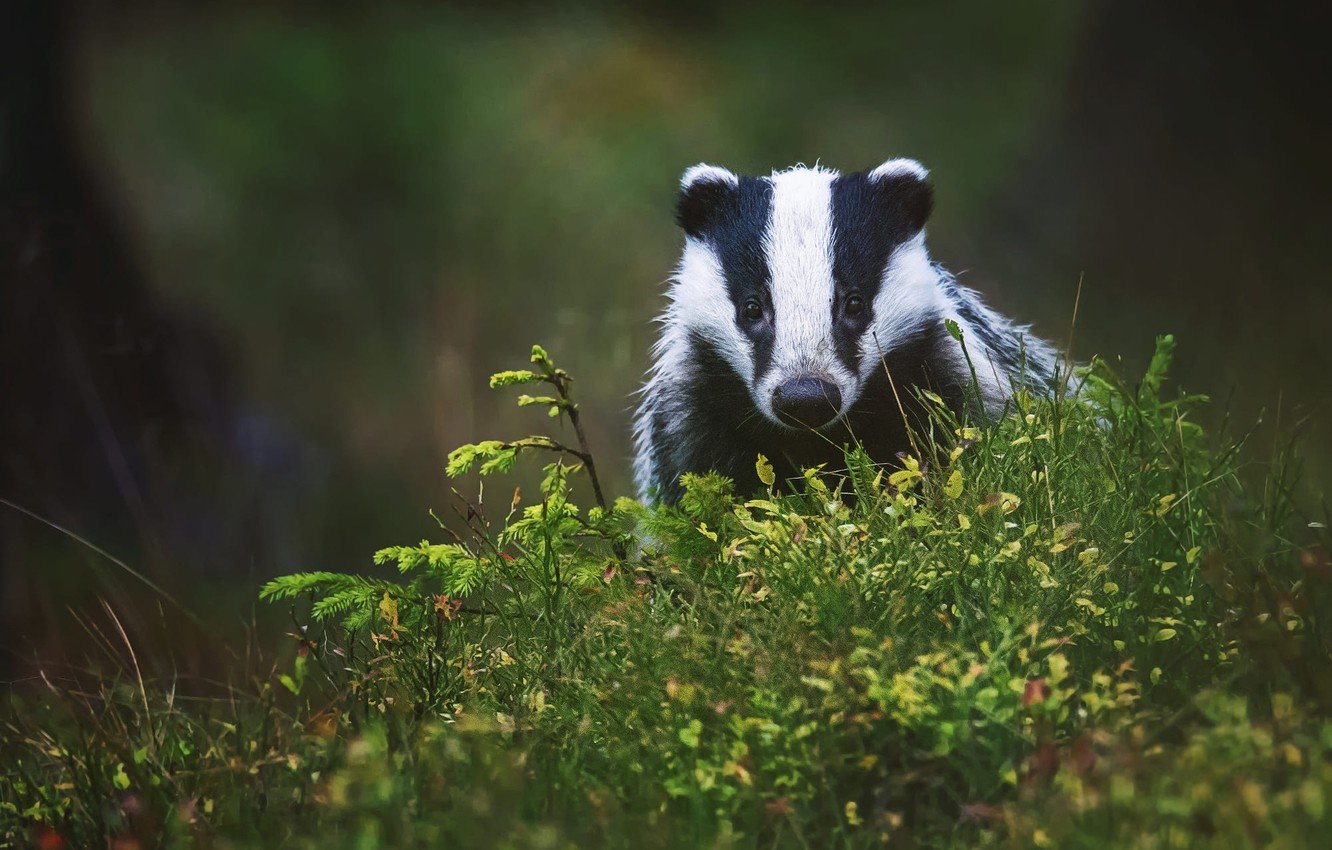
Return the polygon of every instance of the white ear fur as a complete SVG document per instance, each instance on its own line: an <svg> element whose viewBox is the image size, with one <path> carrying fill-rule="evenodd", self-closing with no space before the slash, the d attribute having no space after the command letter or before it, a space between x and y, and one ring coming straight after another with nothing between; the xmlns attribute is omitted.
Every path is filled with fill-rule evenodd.
<svg viewBox="0 0 1332 850"><path fill-rule="evenodd" d="M739 183L738 177L732 172L724 168L703 163L699 163L687 169L682 176L680 185L682 189L686 189L699 182L713 182L724 183L735 186Z"/></svg>
<svg viewBox="0 0 1332 850"><path fill-rule="evenodd" d="M907 158L896 158L888 160L869 172L869 179L875 182L895 176L913 176L920 180L925 180L930 172L916 160Z"/></svg>

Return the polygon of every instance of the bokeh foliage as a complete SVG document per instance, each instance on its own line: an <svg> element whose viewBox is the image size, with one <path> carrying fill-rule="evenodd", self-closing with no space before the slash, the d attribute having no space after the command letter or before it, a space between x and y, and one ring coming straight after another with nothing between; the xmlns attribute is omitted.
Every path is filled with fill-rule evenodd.
<svg viewBox="0 0 1332 850"><path fill-rule="evenodd" d="M489 423L517 421L483 391L484 372L518 341L541 336L581 375L592 441L601 451L610 490L629 490L627 407L646 362L653 317L679 245L669 211L678 174L701 158L756 172L817 158L843 168L870 167L893 155L919 155L941 177L933 238L943 254L969 230L1052 108L1083 15L1079 4L1026 0L1001 9L962 3L865 4L836 15L797 5L678 8L384 6L315 16L247 7L105 19L90 30L84 51L88 128L133 217L153 279L173 302L217 324L241 366L245 397L257 413L304 448L291 497L272 509L279 548L325 564L411 528L412 507L447 495L423 448L442 454ZM1066 318L1076 281L1069 279L1055 316ZM279 569L280 554L261 553L261 572Z"/></svg>

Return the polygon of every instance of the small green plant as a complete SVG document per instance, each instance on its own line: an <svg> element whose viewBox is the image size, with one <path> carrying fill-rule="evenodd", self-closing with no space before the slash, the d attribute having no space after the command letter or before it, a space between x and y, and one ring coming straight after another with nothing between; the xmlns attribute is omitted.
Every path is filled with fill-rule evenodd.
<svg viewBox="0 0 1332 850"><path fill-rule="evenodd" d="M537 346L530 369L495 374L492 387L543 387L517 403L542 408L573 431L573 443L544 435L461 446L448 457L449 475L495 477L529 454L549 459L534 497L515 491L493 519L482 498L460 500L457 523L438 525L439 539L377 552L378 574L313 572L274 579L261 595L292 607L299 650L282 668L231 699L181 708L162 685L114 679L96 695L13 703L0 755L0 838L44 836L90 845L128 836L144 844L321 847L487 846L972 847L1314 847L1332 826L1332 691L1328 683L1332 586L1325 522L1300 514L1281 464L1255 488L1242 475L1243 441L1217 442L1192 419L1206 399L1167 392L1172 340L1163 338L1142 380L1129 384L1101 362L1078 372L1070 398L1018 394L1000 422L977 428L924 392L931 418L914 454L884 467L851 448L843 475L815 469L781 487L765 457L754 458L763 493L741 493L717 474L686 475L678 508L606 499L564 373Z"/></svg>
<svg viewBox="0 0 1332 850"><path fill-rule="evenodd" d="M504 672L509 668L558 664L587 605L570 596L599 585L629 544L628 508L618 515L606 504L571 390L572 378L539 345L532 348L533 369L500 372L490 377L491 388L545 384L551 395L519 395L518 405L544 407L551 418L567 420L579 444L573 448L545 435L464 445L449 453L446 474L456 478L475 470L484 476L508 472L521 454L554 454L555 460L545 465L538 499L524 505L520 491L515 491L499 530L493 531L480 503L466 502L461 513L469 533L467 540L439 523L453 541L384 548L373 555L375 564L393 564L400 578L376 578L328 572L297 573L269 581L259 595L269 601L311 597L310 618L321 629L337 624L339 631L314 644L320 661L331 646L350 658L373 659L367 668L355 668L360 709L384 711L392 701L407 699L417 714L452 716L481 693L501 692L506 700L531 698L535 682ZM590 481L597 504L585 510L571 500L571 476L583 472Z"/></svg>

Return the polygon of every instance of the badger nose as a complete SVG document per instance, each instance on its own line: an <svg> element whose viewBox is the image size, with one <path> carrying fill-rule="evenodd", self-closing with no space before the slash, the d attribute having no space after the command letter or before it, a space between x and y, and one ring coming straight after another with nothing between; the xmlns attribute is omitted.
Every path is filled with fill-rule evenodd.
<svg viewBox="0 0 1332 850"><path fill-rule="evenodd" d="M832 420L840 410L841 396L837 386L827 380L810 376L803 376L786 381L774 390L772 402L774 411L781 421L793 427L818 428Z"/></svg>

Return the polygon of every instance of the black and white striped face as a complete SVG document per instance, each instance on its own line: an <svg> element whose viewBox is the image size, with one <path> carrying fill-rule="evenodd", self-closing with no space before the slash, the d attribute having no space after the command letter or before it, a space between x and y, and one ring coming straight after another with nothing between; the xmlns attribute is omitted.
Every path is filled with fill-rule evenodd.
<svg viewBox="0 0 1332 850"><path fill-rule="evenodd" d="M882 367L882 357L901 345L939 310L938 295L922 232L933 202L925 169L913 160L893 159L870 171L843 175L829 169L797 167L764 177L738 176L718 166L697 165L684 173L676 216L687 237L671 296L670 318L681 328L706 340L748 385L756 409L775 424L798 429L820 428L838 420L855 404L874 369Z"/></svg>

